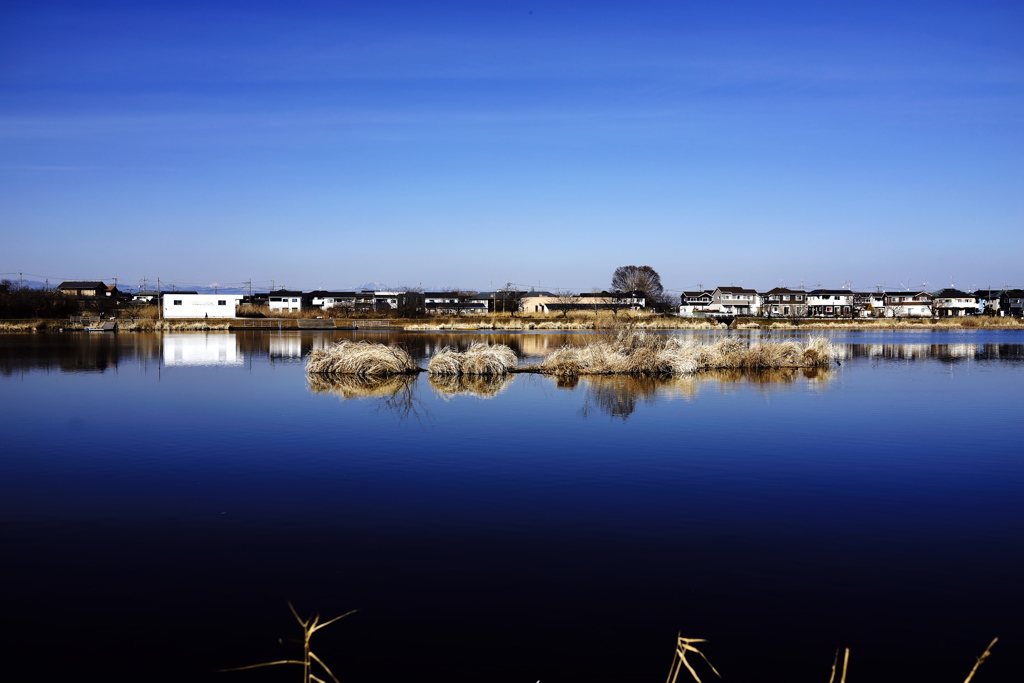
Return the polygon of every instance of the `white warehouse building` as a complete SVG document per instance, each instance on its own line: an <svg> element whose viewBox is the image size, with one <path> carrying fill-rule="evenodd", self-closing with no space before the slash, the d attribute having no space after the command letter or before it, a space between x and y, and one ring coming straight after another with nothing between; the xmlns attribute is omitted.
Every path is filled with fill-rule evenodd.
<svg viewBox="0 0 1024 683"><path fill-rule="evenodd" d="M163 296L163 318L236 318L236 309L243 297L241 294L186 294L171 292L165 292Z"/></svg>

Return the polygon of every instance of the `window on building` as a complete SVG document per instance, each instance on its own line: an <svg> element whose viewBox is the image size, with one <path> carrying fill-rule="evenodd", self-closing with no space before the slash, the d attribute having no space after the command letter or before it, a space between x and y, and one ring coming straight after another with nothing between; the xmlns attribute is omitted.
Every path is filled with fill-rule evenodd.
<svg viewBox="0 0 1024 683"><path fill-rule="evenodd" d="M178 306L178 305L182 305L182 300L173 300L173 305Z"/></svg>
<svg viewBox="0 0 1024 683"><path fill-rule="evenodd" d="M218 300L218 305L221 306L225 306L226 304L226 300Z"/></svg>

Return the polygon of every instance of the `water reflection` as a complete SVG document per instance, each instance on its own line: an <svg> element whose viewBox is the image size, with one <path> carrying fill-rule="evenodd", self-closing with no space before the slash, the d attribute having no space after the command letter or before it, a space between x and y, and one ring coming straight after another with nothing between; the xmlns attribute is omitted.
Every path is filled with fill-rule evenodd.
<svg viewBox="0 0 1024 683"><path fill-rule="evenodd" d="M234 333L197 334L193 333L164 333L162 343L163 361L166 366L237 366L243 364L243 356L239 349L238 341Z"/></svg>
<svg viewBox="0 0 1024 683"><path fill-rule="evenodd" d="M415 376L407 375L397 375L386 377L360 377L353 375L307 375L310 392L321 394L332 394L343 400L390 397L400 392L408 391L415 380Z"/></svg>
<svg viewBox="0 0 1024 683"><path fill-rule="evenodd" d="M308 385L312 393L333 395L344 401L356 399L377 399L379 408L392 413L401 420L428 418L428 413L424 405L416 394L417 375L398 375L387 377L359 377L352 375L307 375Z"/></svg>
<svg viewBox="0 0 1024 683"><path fill-rule="evenodd" d="M587 376L557 381L557 387L565 389L582 388L586 393L583 406L578 410L581 417L586 418L601 414L626 420L642 405L653 405L659 401L676 399L691 400L696 398L702 388L716 387L719 391L737 389L741 384L766 393L779 390L780 385L793 385L799 382L805 385L811 383L822 386L834 376L833 371L827 368L789 368L757 371L735 369L706 371L692 376L667 378L616 376Z"/></svg>
<svg viewBox="0 0 1024 683"><path fill-rule="evenodd" d="M463 352L473 343L482 341L507 345L515 351L522 364L533 364L565 344L583 345L594 338L593 333L425 333L346 331L253 330L233 332L162 333L158 332L111 333L11 334L0 335L0 374L7 375L27 369L57 370L61 372L106 372L125 362L161 362L169 366L238 366L247 361L267 358L275 362L301 363L310 350L327 346L344 339L396 344L404 348L424 367L431 356L446 345ZM1002 341L1008 337L1005 331L977 331L967 334L972 341L962 343L965 334L943 335L946 339L956 339L957 343L921 343L922 334L889 334L883 343L873 343L868 339L835 343L843 363L858 360L936 360L949 363L974 362L1015 362L1024 360L1024 343L985 343L985 339ZM784 338L746 335L736 335L754 341ZM931 333L931 339L939 339L941 333Z"/></svg>
<svg viewBox="0 0 1024 683"><path fill-rule="evenodd" d="M428 375L429 383L438 395L447 400L457 395L466 395L489 399L495 397L506 389L513 380L512 376L504 376L470 375L456 376Z"/></svg>

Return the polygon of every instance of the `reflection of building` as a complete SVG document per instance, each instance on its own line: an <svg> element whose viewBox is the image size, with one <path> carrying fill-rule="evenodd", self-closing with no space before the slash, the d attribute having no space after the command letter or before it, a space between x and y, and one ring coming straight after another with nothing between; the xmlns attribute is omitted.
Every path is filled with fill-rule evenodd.
<svg viewBox="0 0 1024 683"><path fill-rule="evenodd" d="M239 350L236 335L232 333L163 333L163 363L168 366L201 366L218 365L227 366L242 365L243 357Z"/></svg>
<svg viewBox="0 0 1024 683"><path fill-rule="evenodd" d="M269 338L269 356L272 358L302 358L302 338L300 334L275 334Z"/></svg>

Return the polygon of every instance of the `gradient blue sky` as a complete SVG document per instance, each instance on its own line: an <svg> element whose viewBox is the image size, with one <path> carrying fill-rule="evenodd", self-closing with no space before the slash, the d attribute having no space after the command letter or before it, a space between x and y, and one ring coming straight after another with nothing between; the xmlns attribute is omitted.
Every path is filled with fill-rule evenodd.
<svg viewBox="0 0 1024 683"><path fill-rule="evenodd" d="M141 277L186 285L246 281L307 289L351 287L372 280L390 284L487 288L508 282L559 290L605 287L619 264L652 265L668 289L734 284L873 288L878 284L978 287L1024 284L1024 4L1017 2L364 2L8 2L0 10L0 273L24 272L56 278L101 278L136 287Z"/></svg>

